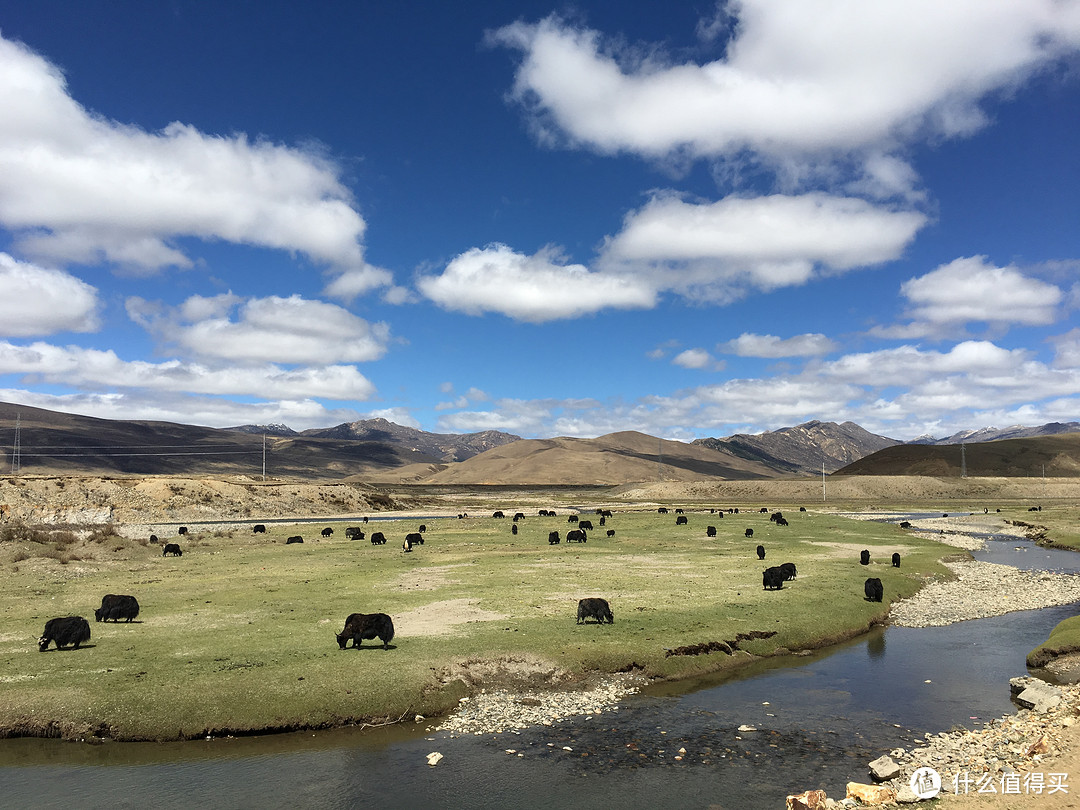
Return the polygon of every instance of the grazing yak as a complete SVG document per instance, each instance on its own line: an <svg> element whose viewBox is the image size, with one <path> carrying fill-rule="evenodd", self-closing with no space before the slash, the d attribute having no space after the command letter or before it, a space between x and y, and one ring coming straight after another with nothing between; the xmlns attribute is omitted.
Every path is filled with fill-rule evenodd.
<svg viewBox="0 0 1080 810"><path fill-rule="evenodd" d="M378 637L383 643L384 649L388 649L388 645L394 636L394 627L391 617L383 613L365 614L356 613L348 615L342 632L335 635L340 649L345 650L347 645L351 639L354 648L361 647L361 640L370 640Z"/></svg>
<svg viewBox="0 0 1080 810"><path fill-rule="evenodd" d="M771 567L763 570L763 589L779 590L783 588L783 583L785 580L783 573L780 567Z"/></svg>
<svg viewBox="0 0 1080 810"><path fill-rule="evenodd" d="M77 649L83 643L89 640L91 636L89 623L85 618L78 616L70 616L49 619L46 624L42 636L38 639L39 651L45 652L50 642L55 642L58 650L70 645Z"/></svg>
<svg viewBox="0 0 1080 810"><path fill-rule="evenodd" d="M610 538L610 537L614 537L616 533L614 529L608 529L606 532L606 536Z"/></svg>
<svg viewBox="0 0 1080 810"><path fill-rule="evenodd" d="M783 518L782 512L778 511L771 514L769 520L772 522L777 522Z"/></svg>
<svg viewBox="0 0 1080 810"><path fill-rule="evenodd" d="M675 512L676 515L685 513L683 508L677 508L676 507Z"/></svg>
<svg viewBox="0 0 1080 810"><path fill-rule="evenodd" d="M863 549L860 554L860 564L865 565L869 565L870 559L870 554L869 550Z"/></svg>
<svg viewBox="0 0 1080 810"><path fill-rule="evenodd" d="M570 523L577 523L579 519L578 516L574 514L570 514L568 517L567 522Z"/></svg>
<svg viewBox="0 0 1080 810"><path fill-rule="evenodd" d="M795 564L790 562L780 564L779 568L784 576L784 580L788 581L796 579L797 575L797 569Z"/></svg>
<svg viewBox="0 0 1080 810"><path fill-rule="evenodd" d="M595 620L598 625L606 622L613 625L614 619L613 614L607 601L602 598L584 598L579 600L577 614L577 624L584 624L590 618Z"/></svg>
<svg viewBox="0 0 1080 810"><path fill-rule="evenodd" d="M365 534L360 527L346 527L344 534L347 539L357 539L362 540L365 538Z"/></svg>
<svg viewBox="0 0 1080 810"><path fill-rule="evenodd" d="M334 534L334 530L328 526L321 531L321 537L329 537Z"/></svg>
<svg viewBox="0 0 1080 810"><path fill-rule="evenodd" d="M893 567L899 568L901 563L901 558L899 553L893 553L891 558L892 566Z"/></svg>
<svg viewBox="0 0 1080 810"><path fill-rule="evenodd" d="M99 622L111 620L117 622L122 619L129 623L138 616L140 608L137 600L134 596L126 595L107 594L102 598L101 607L95 610L95 621Z"/></svg>
<svg viewBox="0 0 1080 810"><path fill-rule="evenodd" d="M707 537L716 537L717 531L715 526L707 526L706 533Z"/></svg>
<svg viewBox="0 0 1080 810"><path fill-rule="evenodd" d="M666 514L668 513L668 509L664 507L661 507L657 509L658 514Z"/></svg>
<svg viewBox="0 0 1080 810"><path fill-rule="evenodd" d="M412 544L407 535L403 543L402 547L404 552L412 552Z"/></svg>
<svg viewBox="0 0 1080 810"><path fill-rule="evenodd" d="M163 552L162 557L171 555L175 556L182 556L182 551L179 545L175 543L166 543L163 548Z"/></svg>
<svg viewBox="0 0 1080 810"><path fill-rule="evenodd" d="M578 529L574 529L569 531L566 536L566 542L574 542L583 543L587 542L587 537L586 532Z"/></svg>
<svg viewBox="0 0 1080 810"><path fill-rule="evenodd" d="M601 516L599 520L599 525L603 527L606 523L606 518L605 516Z"/></svg>
<svg viewBox="0 0 1080 810"><path fill-rule="evenodd" d="M414 545L424 545L424 539L423 535L417 532L418 533L410 533L406 535L406 541L407 541Z"/></svg>
<svg viewBox="0 0 1080 810"><path fill-rule="evenodd" d="M386 538L382 532L374 532L371 536L370 541L372 545L381 545L386 543Z"/></svg>
<svg viewBox="0 0 1080 810"><path fill-rule="evenodd" d="M685 515L681 515L676 518L676 526L683 525L688 525L688 519Z"/></svg>
<svg viewBox="0 0 1080 810"><path fill-rule="evenodd" d="M883 586L880 578L868 578L864 584L864 591L866 600L873 602L881 602L883 597Z"/></svg>
<svg viewBox="0 0 1080 810"><path fill-rule="evenodd" d="M756 552L759 560L765 559L765 553L766 555L765 549L763 545L757 545Z"/></svg>
<svg viewBox="0 0 1080 810"><path fill-rule="evenodd" d="M501 511L495 511L492 515L493 518L504 518L505 516L503 512Z"/></svg>
<svg viewBox="0 0 1080 810"><path fill-rule="evenodd" d="M185 526L180 526L178 529L178 535L187 535L188 533L188 528Z"/></svg>
<svg viewBox="0 0 1080 810"><path fill-rule="evenodd" d="M421 533L425 533L427 528L425 524L420 524L418 528L418 532Z"/></svg>
<svg viewBox="0 0 1080 810"><path fill-rule="evenodd" d="M149 543L154 544L158 544L159 540L156 534L151 534L149 538Z"/></svg>
<svg viewBox="0 0 1080 810"><path fill-rule="evenodd" d="M912 528L912 524L908 521L904 520L899 523L899 527L903 529L908 529Z"/></svg>
<svg viewBox="0 0 1080 810"><path fill-rule="evenodd" d="M525 520L525 516L523 512L517 512L513 517L513 521Z"/></svg>
<svg viewBox="0 0 1080 810"><path fill-rule="evenodd" d="M286 545L291 544L300 544L304 543L302 536L293 536L286 539Z"/></svg>
<svg viewBox="0 0 1080 810"><path fill-rule="evenodd" d="M558 530L549 532L548 541L550 545L558 544L561 542Z"/></svg>
<svg viewBox="0 0 1080 810"><path fill-rule="evenodd" d="M518 533L518 528L517 524L513 524L512 526L511 533L516 536Z"/></svg>
<svg viewBox="0 0 1080 810"><path fill-rule="evenodd" d="M252 528L252 534L265 533L266 531L266 526L263 524L255 524Z"/></svg>
<svg viewBox="0 0 1080 810"><path fill-rule="evenodd" d="M745 537L748 538L752 538L754 534L754 530L751 528L747 528L744 533Z"/></svg>
<svg viewBox="0 0 1080 810"><path fill-rule="evenodd" d="M591 520L579 520L578 524L578 528L582 530L593 530L593 525Z"/></svg>

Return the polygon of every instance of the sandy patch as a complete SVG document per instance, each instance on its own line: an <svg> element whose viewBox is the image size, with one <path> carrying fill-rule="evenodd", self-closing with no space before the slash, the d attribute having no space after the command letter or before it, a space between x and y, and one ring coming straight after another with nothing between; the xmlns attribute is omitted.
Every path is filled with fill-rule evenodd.
<svg viewBox="0 0 1080 810"><path fill-rule="evenodd" d="M451 578L449 574L457 569L472 567L473 563L462 563L453 565L430 567L404 573L391 585L391 589L420 590L434 590L449 585L460 584L460 580Z"/></svg>
<svg viewBox="0 0 1080 810"><path fill-rule="evenodd" d="M459 625L477 622L504 620L510 617L506 615L481 609L476 606L479 600L462 598L431 603L407 612L394 615L395 636L416 636L449 635L458 632Z"/></svg>

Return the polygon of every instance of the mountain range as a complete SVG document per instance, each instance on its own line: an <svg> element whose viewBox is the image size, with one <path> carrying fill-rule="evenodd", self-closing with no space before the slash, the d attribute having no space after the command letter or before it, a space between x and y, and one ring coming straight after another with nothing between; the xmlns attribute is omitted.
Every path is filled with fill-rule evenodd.
<svg viewBox="0 0 1080 810"><path fill-rule="evenodd" d="M263 476L294 478L444 485L615 484L651 481L770 478L821 473L874 474L887 469L892 474L960 475L963 469L954 445L963 442L970 475L1080 474L1080 423L1055 423L1035 428L982 429L935 440L925 437L907 444L868 432L855 423L812 422L759 434L700 439L688 444L627 430L595 438L526 439L496 430L457 435L431 433L379 419L355 421L328 428L296 432L283 425L247 425L222 429L163 422L100 419L0 402L0 466L30 474ZM999 449L973 450L984 445L1003 446Z"/></svg>

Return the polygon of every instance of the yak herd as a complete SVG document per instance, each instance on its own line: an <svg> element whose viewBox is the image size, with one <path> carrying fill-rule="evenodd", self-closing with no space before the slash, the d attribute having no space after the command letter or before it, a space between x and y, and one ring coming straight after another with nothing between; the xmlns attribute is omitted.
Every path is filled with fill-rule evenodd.
<svg viewBox="0 0 1080 810"><path fill-rule="evenodd" d="M378 638L386 650L395 635L392 618L384 613L353 613L347 617L343 630L335 635L340 649L345 649L351 640L353 648L359 647L362 641ZM70 647L77 649L91 638L89 622L81 616L68 616L49 619L38 642L39 650L45 651L52 642L59 649ZM132 622L139 614L140 607L137 599L130 595L106 594L94 613L96 622ZM614 624L614 615L607 600L596 596L579 599L577 610L577 623ZM794 562L764 568L762 575L763 590L782 590L784 583L795 580L798 572ZM565 543L587 543L587 532L594 529L592 521L570 513L567 522L577 527L566 531ZM883 602L883 586L880 577L870 577L864 581L864 598L871 602ZM415 546L423 545L427 525L421 524L417 531L406 534L402 547L404 552L411 552ZM367 533L358 525L344 529L345 539L364 540ZM169 542L163 545L162 556L180 557L183 553L178 543ZM385 545L387 541L383 531L371 532L370 541L374 546ZM781 512L770 513L769 521L781 527L790 525ZM595 509L601 528L613 514L609 509ZM677 507L675 526L689 526L689 518ZM512 535L518 535L518 523L526 518L523 512L513 514ZM548 543L554 546L562 542L559 531L553 530L548 533ZM864 566L870 565L870 550L863 549L858 562ZM758 560L765 560L766 548L760 544L754 549ZM285 545L304 543L303 537L298 535L286 538ZM265 524L254 524L252 534L265 534ZM891 567L900 567L900 553L892 553ZM716 526L708 525L705 537L717 537ZM541 509L537 514L542 517L555 517L555 511ZM335 531L328 526L321 531L322 538L331 537ZM713 509L709 514L722 519L725 511ZM745 528L745 539L754 538L754 529ZM491 518L502 519L507 515L502 511L495 511ZM188 536L187 527L179 527L178 535ZM615 529L606 529L606 538L614 538ZM665 506L656 510L661 516L670 512ZM728 509L727 514L739 514L739 509ZM899 527L910 528L910 523L904 521ZM151 542L158 543L157 535L151 535ZM770 511L762 507L761 514Z"/></svg>

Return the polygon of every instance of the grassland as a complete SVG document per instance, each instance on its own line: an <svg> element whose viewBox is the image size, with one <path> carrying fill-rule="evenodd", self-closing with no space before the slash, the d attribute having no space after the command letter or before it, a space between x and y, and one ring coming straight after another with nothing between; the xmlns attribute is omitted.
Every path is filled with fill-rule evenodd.
<svg viewBox="0 0 1080 810"><path fill-rule="evenodd" d="M427 543L406 555L400 546L405 533L417 529L417 519L371 522L390 539L385 547L344 539L344 523L271 527L265 536L242 531L205 533L182 539L184 556L161 558L160 547L109 536L107 531L77 542L16 533L0 544L0 696L0 733L72 736L98 734L121 739L178 739L225 733L322 727L441 713L478 686L511 683L571 684L599 674L635 669L652 679L679 679L739 665L755 657L819 647L861 632L886 614L889 602L915 592L926 576L949 576L938 558L955 550L911 536L894 526L784 509L791 525L779 528L758 512L721 517L690 511L688 527L654 511L618 512L607 523L615 538L596 528L587 544L549 546L548 531L571 529L566 517L528 517L513 536L510 518L427 519ZM105 592L136 595L143 610L133 624L92 623L92 642L78 650L39 652L35 642L47 618L91 614ZM372 641L357 650L339 651L334 635L350 612L387 612L398 629L389 651ZM575 624L576 602L583 596L605 596L615 612L615 625ZM740 642L738 652L667 656L668 649L731 639L752 631L777 633L771 638ZM761 589L762 567L795 561L800 577L776 592ZM862 585L868 575L883 579L886 603L865 602ZM303 533L305 544L285 546L286 535ZM902 569L887 564L894 550L903 554ZM857 564L862 548L871 550L871 566ZM754 550L760 542L767 550L766 562L758 562ZM337 528L332 538L318 537L323 525ZM706 539L706 525L717 525L718 537Z"/></svg>

